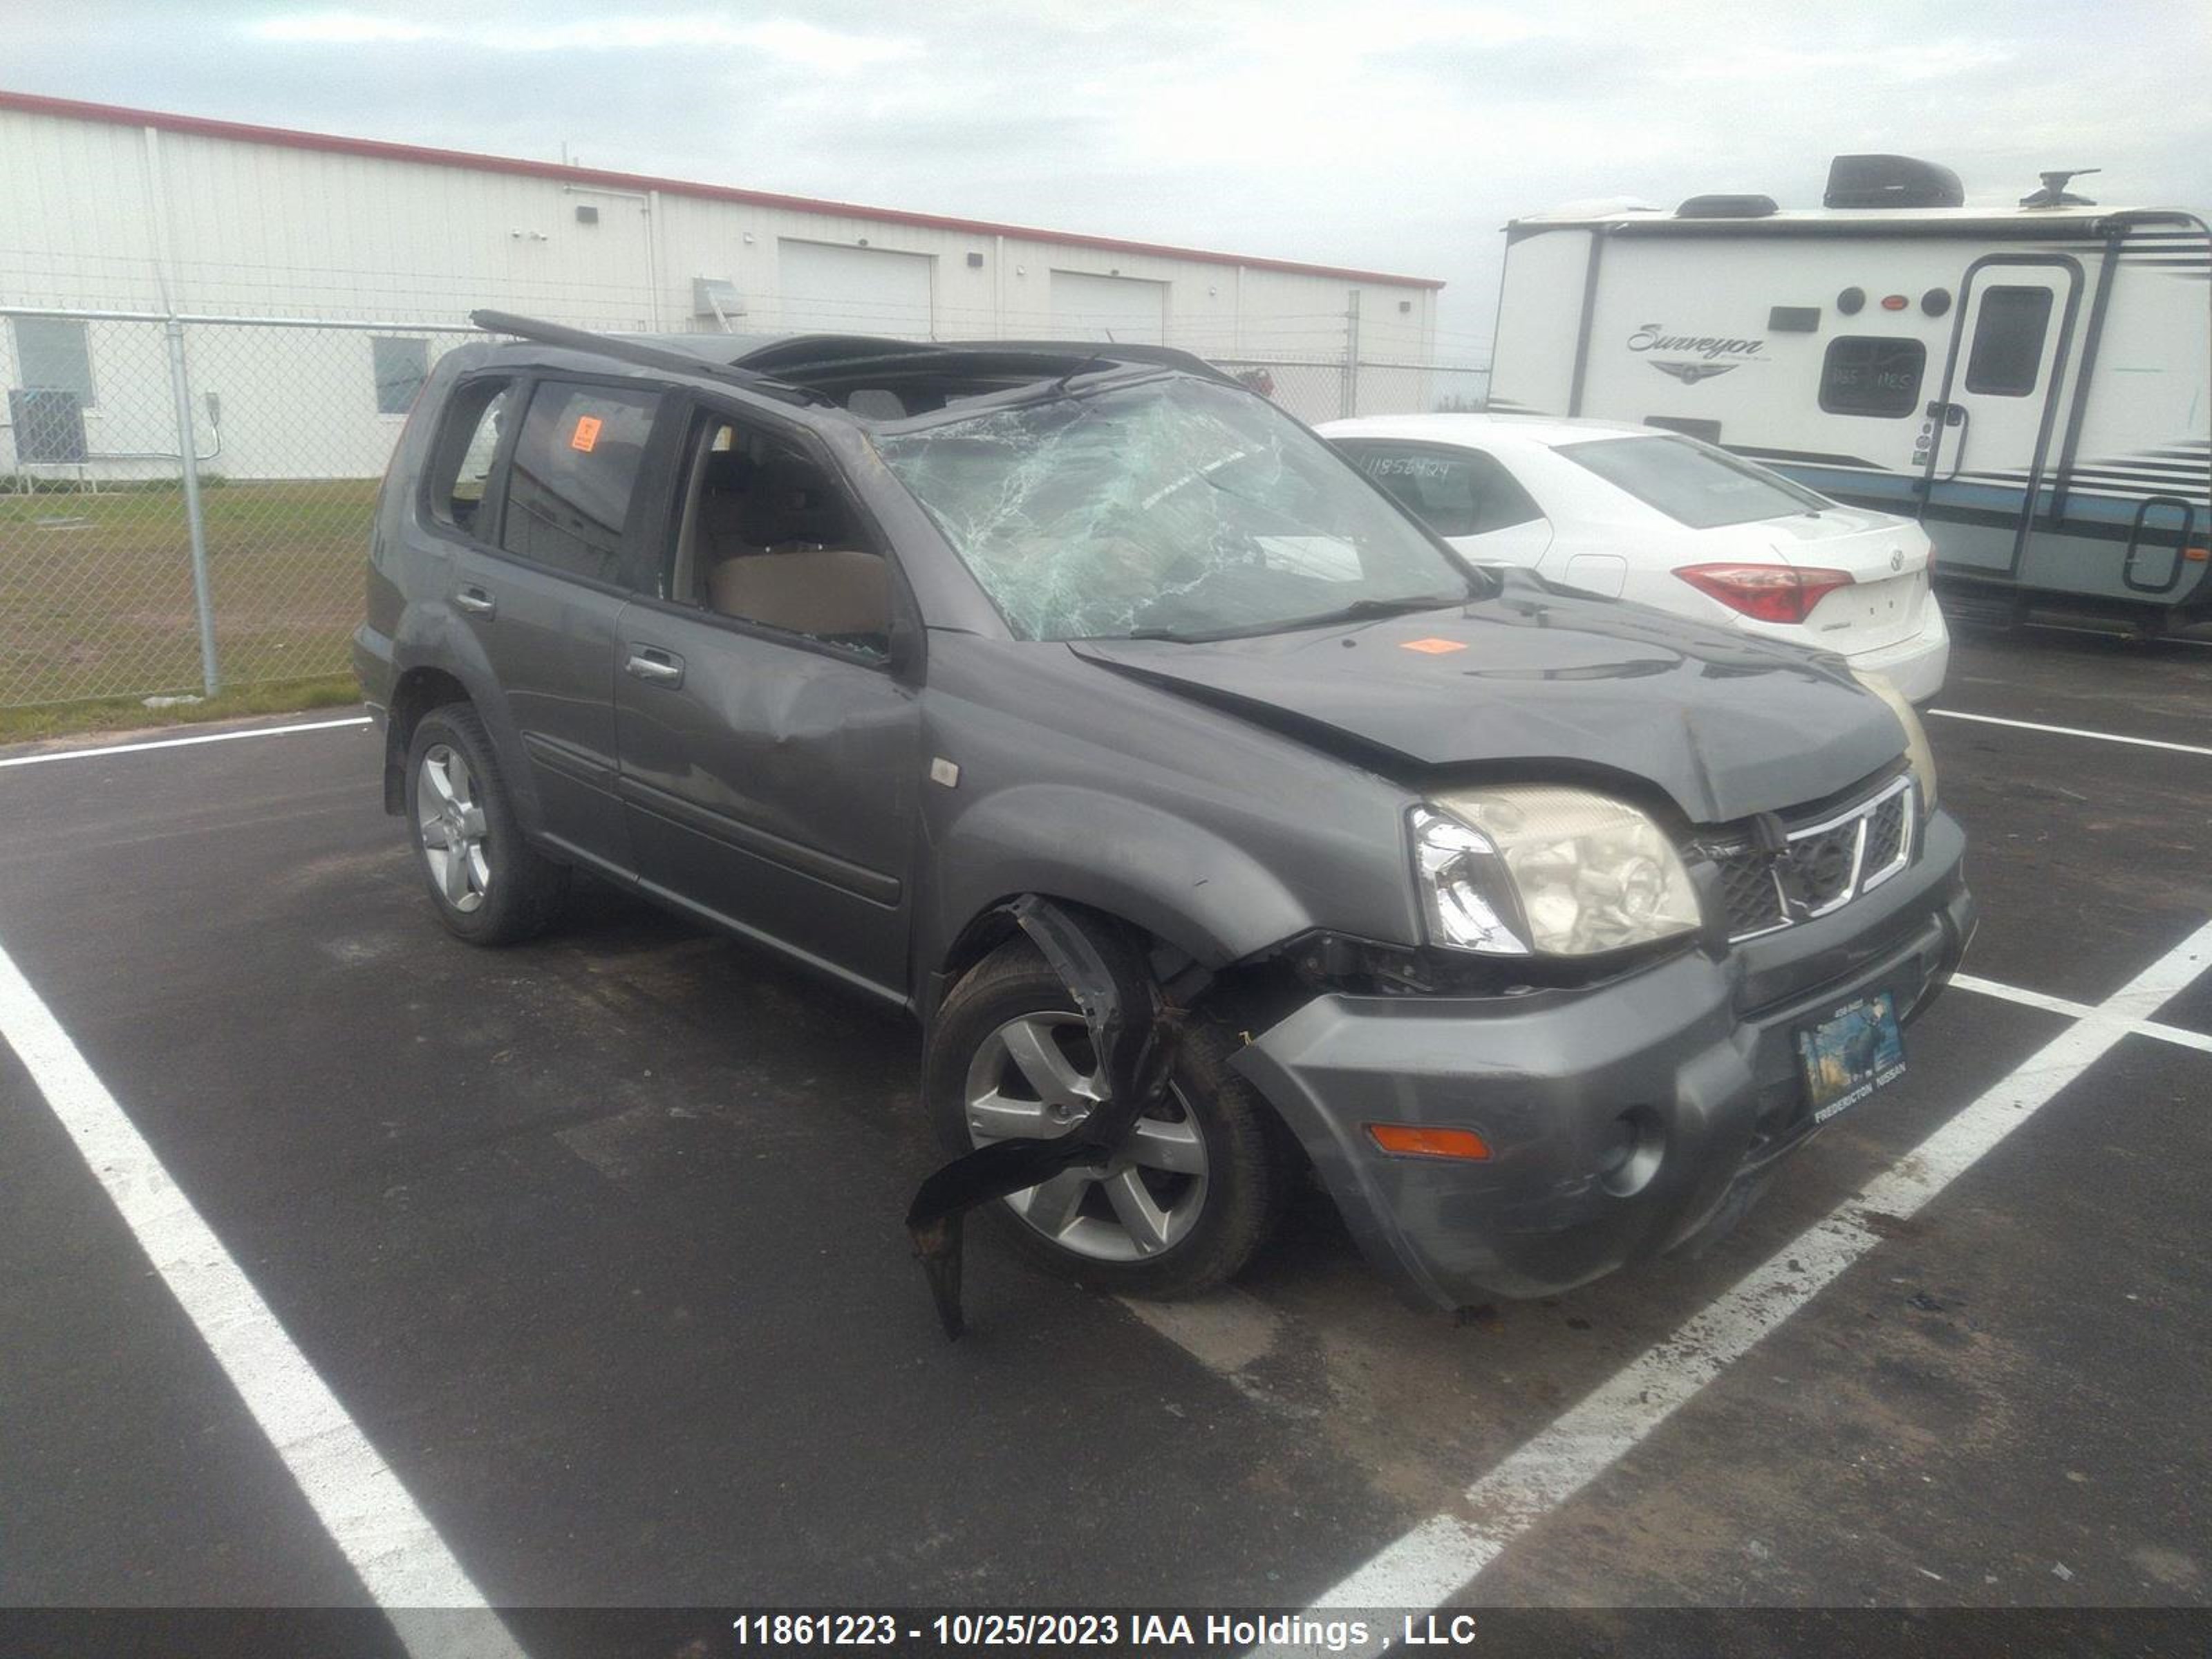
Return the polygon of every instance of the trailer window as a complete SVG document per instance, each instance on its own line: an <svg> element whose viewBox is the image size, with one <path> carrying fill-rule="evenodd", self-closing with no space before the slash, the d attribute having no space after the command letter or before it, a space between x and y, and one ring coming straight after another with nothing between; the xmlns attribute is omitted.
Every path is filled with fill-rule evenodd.
<svg viewBox="0 0 2212 1659"><path fill-rule="evenodd" d="M1972 393L2002 396L2026 396L2036 390L2053 295L2048 288L2022 285L1992 287L1983 295L1966 376L1966 389Z"/></svg>
<svg viewBox="0 0 2212 1659"><path fill-rule="evenodd" d="M1555 451L1647 505L1692 528L1704 529L1818 512L1834 505L1826 498L1717 447L1686 437L1654 435L1610 439L1560 446Z"/></svg>
<svg viewBox="0 0 2212 1659"><path fill-rule="evenodd" d="M1826 349L1819 392L1819 406L1828 413L1892 418L1911 415L1917 410L1926 360L1926 348L1920 341L1893 337L1844 336L1834 339Z"/></svg>

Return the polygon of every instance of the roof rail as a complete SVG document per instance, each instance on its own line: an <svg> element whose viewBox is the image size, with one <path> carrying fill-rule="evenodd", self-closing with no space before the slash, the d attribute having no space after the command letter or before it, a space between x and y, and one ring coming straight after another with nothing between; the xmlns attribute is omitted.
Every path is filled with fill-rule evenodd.
<svg viewBox="0 0 2212 1659"><path fill-rule="evenodd" d="M484 331L606 357L688 377L719 380L787 402L835 405L827 395L752 371L622 337L489 309L472 311L470 319Z"/></svg>

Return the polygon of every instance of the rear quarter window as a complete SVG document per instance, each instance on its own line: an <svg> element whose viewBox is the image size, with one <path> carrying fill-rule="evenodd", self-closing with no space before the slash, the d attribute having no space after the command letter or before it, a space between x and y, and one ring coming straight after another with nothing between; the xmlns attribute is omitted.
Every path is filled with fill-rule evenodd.
<svg viewBox="0 0 2212 1659"><path fill-rule="evenodd" d="M1353 463L1405 509L1440 536L1453 538L1473 536L1533 521L1543 516L1539 507L1499 461L1486 453L1455 447L1403 445L1369 441L1342 446Z"/></svg>
<svg viewBox="0 0 2212 1659"><path fill-rule="evenodd" d="M424 494L428 515L437 523L481 540L489 540L495 504L488 504L492 471L513 404L514 383L503 377L465 380L455 388L442 412L426 471Z"/></svg>
<svg viewBox="0 0 2212 1659"><path fill-rule="evenodd" d="M1832 505L1824 497L1718 448L1685 437L1656 435L1608 439L1559 446L1555 451L1638 500L1689 527L1705 529L1815 512Z"/></svg>

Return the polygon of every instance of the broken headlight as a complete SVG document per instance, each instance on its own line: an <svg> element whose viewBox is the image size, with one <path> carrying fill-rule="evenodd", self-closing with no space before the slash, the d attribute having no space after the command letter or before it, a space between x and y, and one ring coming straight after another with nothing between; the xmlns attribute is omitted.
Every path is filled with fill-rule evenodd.
<svg viewBox="0 0 2212 1659"><path fill-rule="evenodd" d="M1583 789L1543 786L1504 786L1451 793L1413 811L1412 827L1416 877L1431 944L1494 955L1592 956L1694 932L1702 923L1696 892L1674 844L1651 817L1632 805Z"/></svg>
<svg viewBox="0 0 2212 1659"><path fill-rule="evenodd" d="M1875 670L1852 670L1855 679L1888 706L1905 731L1907 761L1918 788L1923 812L1932 811L1938 799L1936 763L1923 725L1917 711L1887 677Z"/></svg>

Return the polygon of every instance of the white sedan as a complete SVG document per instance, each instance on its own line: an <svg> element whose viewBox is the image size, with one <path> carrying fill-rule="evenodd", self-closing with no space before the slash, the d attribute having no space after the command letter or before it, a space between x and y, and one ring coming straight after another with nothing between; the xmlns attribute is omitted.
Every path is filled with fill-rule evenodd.
<svg viewBox="0 0 2212 1659"><path fill-rule="evenodd" d="M1840 504L1723 450L1684 434L1605 422L1478 414L1437 414L1338 420L1317 429L1412 514L1475 562L1527 566L1559 584L1839 653L1857 671L1879 672L1914 703L1926 703L1940 690L1948 666L1950 637L1930 586L1931 546L1924 530L1909 520Z"/></svg>

